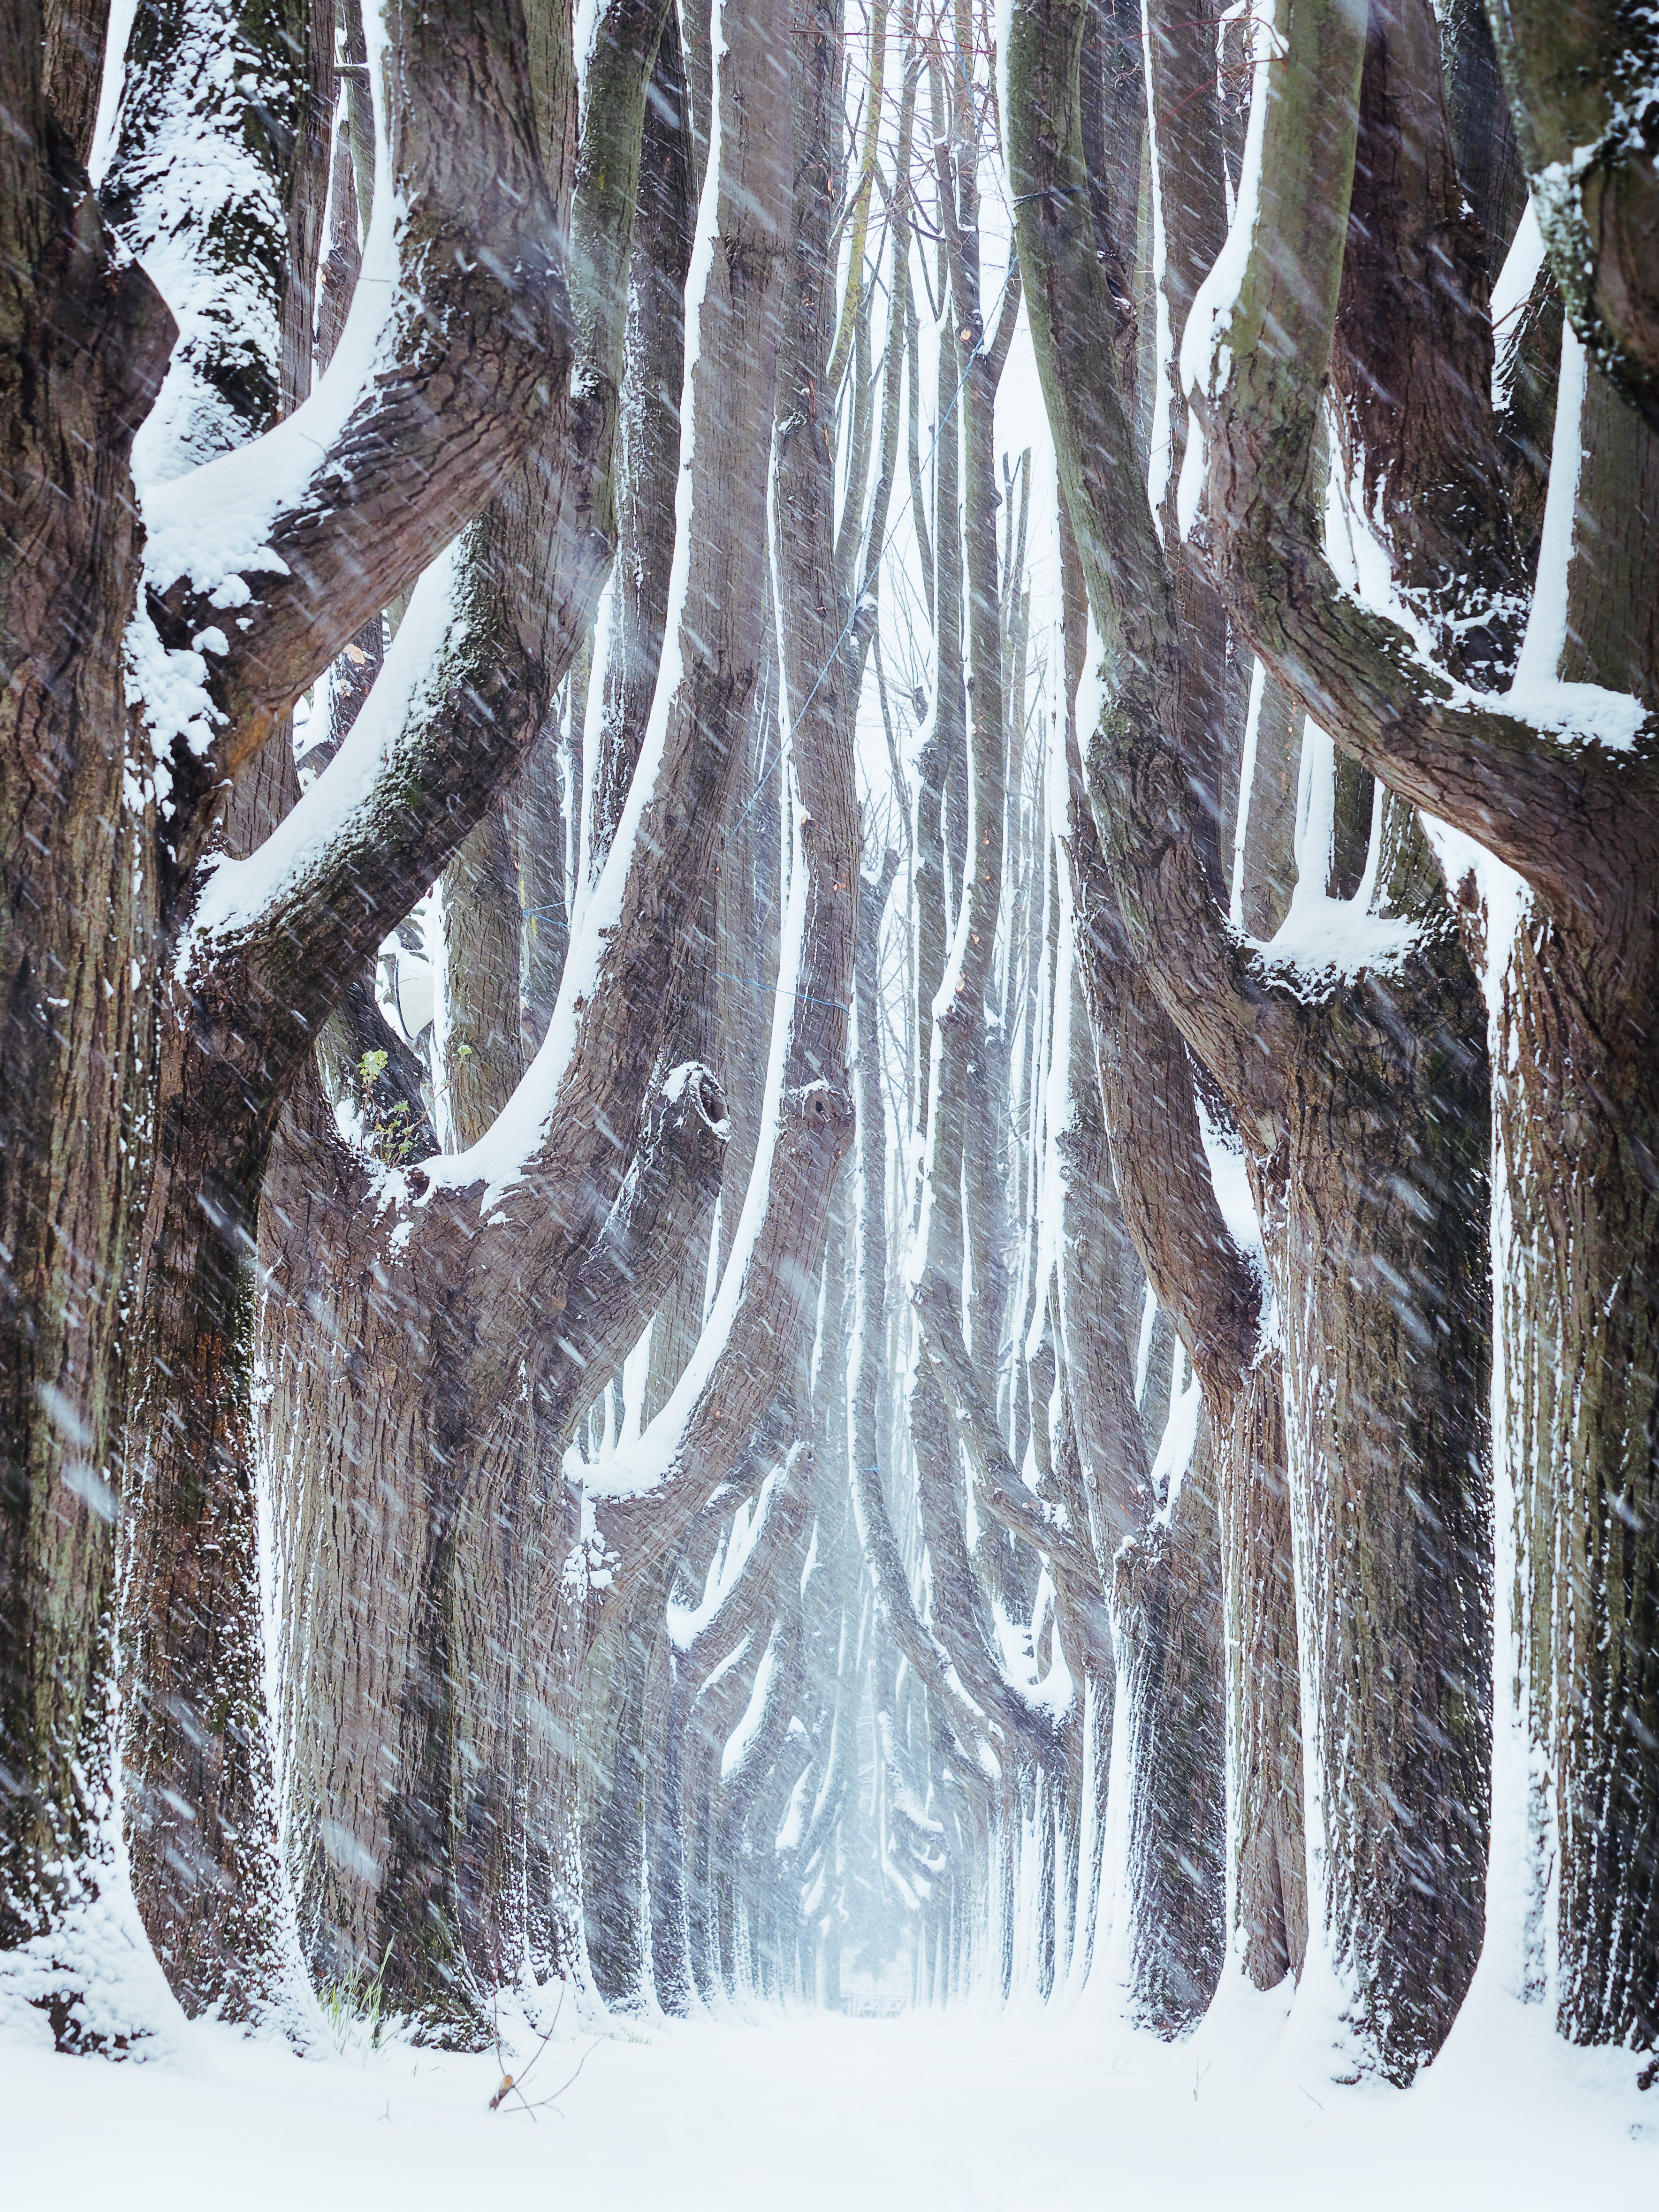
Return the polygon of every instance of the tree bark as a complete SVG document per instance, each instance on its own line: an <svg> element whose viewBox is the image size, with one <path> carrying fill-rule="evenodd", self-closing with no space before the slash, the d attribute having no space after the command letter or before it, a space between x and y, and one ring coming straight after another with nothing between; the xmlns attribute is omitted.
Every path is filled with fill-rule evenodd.
<svg viewBox="0 0 1659 2212"><path fill-rule="evenodd" d="M1543 0L1488 0L1488 15L1513 114L1521 159L1570 319L1593 361L1652 428L1659 429L1659 290L1655 279L1655 234L1659 224L1659 183L1653 122L1644 94L1659 57L1653 23L1612 0L1594 0L1564 12Z"/></svg>
<svg viewBox="0 0 1659 2212"><path fill-rule="evenodd" d="M720 811L757 670L766 456L752 426L770 417L780 265L781 98L763 63L760 26L730 23L716 194L691 401L698 425L673 668L661 680L663 732L608 872L618 879L617 924L590 914L555 1017L572 1025L562 1074L544 1053L551 1094L533 1107L543 1134L527 1158L509 1158L486 1231L471 1225L488 1153L427 1165L402 1200L407 1241L336 1200L319 1345L371 1346L340 1374L349 1406L325 1425L278 1404L272 1417L319 1434L321 1465L283 1474L289 1541L302 1540L312 1496L350 1498L356 1443L390 1414L380 1403L404 1341L432 1346L405 1443L410 1565L421 1611L388 1609L372 1694L340 1711L338 1693L318 1681L296 1770L314 1798L302 1895L315 1940L349 1960L389 1954L386 1985L440 2034L467 2039L479 2033L478 1988L521 1957L523 1881L550 1966L570 1968L580 1954L574 1761L588 1575L599 1572L608 1528L583 1552L556 1468L576 1425L660 1301L718 1168L725 1133L723 1099L705 1071L664 1061L696 964L689 927L713 873L714 849L700 825ZM374 1613L374 1577L353 1565L397 1539L393 1523L338 1531L341 1580ZM302 1312L313 1259L297 1241L288 1255L289 1312ZM333 1387L284 1346L285 1389L307 1393ZM326 1800L338 1787L349 1847L329 1863ZM298 1583L291 1635L315 1635L315 1599ZM514 1869L529 1790L531 1868ZM400 1747L391 1772L373 1765L382 1741ZM296 1190L282 1210L297 1222L312 1202ZM313 1191L339 1173L323 1160L309 1170Z"/></svg>
<svg viewBox="0 0 1659 2212"><path fill-rule="evenodd" d="M1110 877L1134 955L1185 1040L1219 1084L1244 1143L1285 1333L1285 1370L1302 1662L1317 1731L1308 1740L1310 1874L1320 1902L1314 1919L1342 1984L1358 2062L1405 2078L1440 2042L1466 1984L1482 1904L1486 1688L1479 1570L1488 1507L1480 1429L1465 1379L1485 1370L1478 1285L1484 1279L1484 1059L1473 1038L1472 983L1430 896L1413 892L1414 945L1397 979L1374 969L1353 986L1331 976L1310 1006L1296 1002L1223 929L1201 684L1183 648L1186 553L1166 555L1153 532L1103 334L1110 322L1102 281L1069 206L1082 185L1077 118L1066 74L1079 30L1074 9L1038 4L1018 10L1012 57L1021 252L1030 263L1033 328L1066 489L1108 659L1107 708L1089 757L1090 788ZM1367 1686L1380 1679L1399 1686L1399 1703L1382 1710ZM1327 230L1346 217L1346 191L1317 214ZM1392 1159L1358 1176L1383 1130Z"/></svg>
<svg viewBox="0 0 1659 2212"><path fill-rule="evenodd" d="M623 386L619 430L623 458L617 488L618 545L587 840L587 866L593 875L601 868L621 816L654 691L666 617L681 449L680 393L684 378L684 292L696 210L690 193L687 100L677 20L672 9L664 25L647 94L639 173L639 208L629 291L629 333L636 366Z"/></svg>
<svg viewBox="0 0 1659 2212"><path fill-rule="evenodd" d="M388 77L389 178L408 202L398 232L399 278L389 360L356 404L292 506L242 526L264 534L227 576L204 574L189 546L195 518L224 478L198 480L167 508L168 531L152 550L147 611L163 651L190 651L205 632L227 641L204 655L206 750L198 752L185 731L163 732L173 889L177 890L206 844L224 780L234 777L304 690L371 617L402 592L479 509L516 460L544 434L569 367L569 310L527 75L523 16L404 6L399 0L386 19L394 66ZM240 608L228 630L216 619L234 599Z"/></svg>
<svg viewBox="0 0 1659 2212"><path fill-rule="evenodd" d="M109 7L107 0L51 0L40 10L44 26L43 90L69 140L76 159L84 168L89 159L101 85Z"/></svg>
<svg viewBox="0 0 1659 2212"><path fill-rule="evenodd" d="M1215 1565L1218 1544L1208 1453L1201 1442L1170 1504L1170 1515L1121 1548L1114 1562L1113 1618L1122 1744L1115 1753L1129 1801L1121 1810L1123 1871L1135 1900L1127 1942L1128 1981L1135 2008L1146 2023L1167 2039L1185 2031L1201 2016L1219 1980L1226 1936L1227 1850L1223 1795L1215 1785L1224 1769L1221 1595Z"/></svg>
<svg viewBox="0 0 1659 2212"><path fill-rule="evenodd" d="M583 523L582 452L550 441L502 492L415 617L373 712L365 798L342 815L322 785L257 861L221 861L212 914L200 908L167 1014L158 1164L130 1364L136 1393L129 1422L133 1560L124 1597L131 1691L124 1753L130 1777L135 1890L158 1951L186 2003L258 2011L288 1983L264 1729L251 1404L253 1227L273 1132L297 1070L337 1000L356 984L388 925L406 912L538 730L597 590L598 542ZM367 1141L394 1168L409 1164L423 1118L417 1095L378 1103L361 1046L345 1088L362 1112ZM294 799L292 769L274 813ZM237 866L256 888L241 896Z"/></svg>
<svg viewBox="0 0 1659 2212"><path fill-rule="evenodd" d="M52 112L44 85L41 10L17 3L0 21L0 47L11 120L0 158L0 654L6 677L0 712L0 1731L7 1745L0 1810L0 1966L46 2014L63 2048L100 2039L85 2008L87 1960L65 1934L73 1917L95 1913L108 1875L112 1639L117 1515L115 1354L155 1077L153 1028L142 979L157 957L145 862L154 818L130 797L120 641L138 586L140 538L128 470L132 436L160 386L173 325L153 285L108 238L70 139Z"/></svg>
<svg viewBox="0 0 1659 2212"><path fill-rule="evenodd" d="M1567 706L1565 732L1527 705L1462 699L1386 621L1343 600L1322 565L1301 491L1340 279L1340 243L1331 218L1346 202L1363 53L1353 26L1335 9L1314 5L1295 17L1285 51L1261 72L1264 231L1276 237L1276 268L1299 272L1294 300L1254 254L1203 397L1212 449L1209 520L1224 590L1254 641L1349 750L1395 792L1454 825L1523 878L1518 921L1514 879L1459 859L1455 896L1492 998L1496 1097L1500 1596L1507 1610L1496 1847L1528 1907L1494 1931L1502 1973L1515 1993L1553 2001L1563 2031L1582 2040L1652 2035L1654 1952L1625 1954L1620 1929L1651 1923L1653 1803L1639 1668L1610 1729L1583 1733L1539 1720L1528 1656L1534 1628L1586 1600L1585 1632L1600 1651L1625 1653L1624 1621L1647 1616L1654 1601L1653 1437L1621 1401L1650 1359L1595 1363L1594 1316L1623 1312L1629 1284L1648 1272L1646 1212L1633 1193L1651 1184L1641 1115L1659 948L1651 890L1656 836L1650 584L1635 574L1652 556L1644 532L1595 584L1593 617L1571 586L1594 576L1620 498L1644 474L1631 454L1598 489L1566 568L1543 575L1521 667L1544 683L1584 673L1634 689L1635 723L1628 741L1563 742L1583 707ZM1552 1533L1562 1467L1550 1418L1534 1421L1516 1407L1562 1404L1550 1376L1583 1374L1572 1399L1575 1437L1606 1438L1583 1456L1583 1526L1612 1530L1609 1579L1580 1572ZM1566 1848L1559 1814L1531 1798L1518 1745L1541 1742L1552 1806L1619 1803L1620 1848L1605 1851L1573 1827L1577 1906L1563 1918L1550 1907L1542 1866ZM1571 1127L1586 1224L1607 1218L1611 1235L1574 1229L1517 1160L1552 1160ZM1575 341L1564 343L1557 451L1572 480L1551 486L1561 500L1585 498L1576 449L1583 374ZM1245 326L1271 313L1285 334L1273 361L1253 351ZM1640 189L1638 155L1605 185L1610 210ZM1495 1056L1524 1036L1549 1057L1517 1069ZM1553 27L1523 10L1517 33L1544 54ZM1604 94L1605 80L1592 70L1579 84L1582 122ZM1551 629L1562 586L1568 586L1567 651ZM1269 419L1279 426L1270 453L1248 428ZM1598 464L1620 441L1601 434L1590 449ZM1576 17L1553 51L1565 52L1582 27ZM1565 1713L1578 1692L1553 1683Z"/></svg>

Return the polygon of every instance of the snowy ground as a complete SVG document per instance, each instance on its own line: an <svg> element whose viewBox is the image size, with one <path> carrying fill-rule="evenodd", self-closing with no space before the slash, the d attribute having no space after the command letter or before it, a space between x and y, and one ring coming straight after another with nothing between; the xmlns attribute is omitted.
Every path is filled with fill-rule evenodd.
<svg viewBox="0 0 1659 2212"><path fill-rule="evenodd" d="M112 2066L0 2047L0 2199L18 2209L55 2203L185 2212L230 2206L239 2212L555 2207L584 2212L1040 2212L1340 2208L1340 2212L1533 2212L1659 2205L1659 2093L1638 2094L1629 2058L1561 2057L1518 2033L1487 2034L1480 2059L1455 2054L1409 2094L1334 2087L1316 2066L1300 2065L1266 2010L1173 2050L1054 2010L866 2021L807 2014L610 2031L556 2112L489 2112L495 2063L393 2047L307 2062L207 2026L192 2030L182 2060ZM552 2045L527 2083L532 2097L556 2089L591 2038Z"/></svg>

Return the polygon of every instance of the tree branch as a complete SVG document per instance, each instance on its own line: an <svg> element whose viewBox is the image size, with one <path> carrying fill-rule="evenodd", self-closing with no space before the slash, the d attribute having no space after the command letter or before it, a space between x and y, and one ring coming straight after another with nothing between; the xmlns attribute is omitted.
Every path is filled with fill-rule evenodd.
<svg viewBox="0 0 1659 2212"><path fill-rule="evenodd" d="M1235 1094L1248 1088L1266 1057L1278 1064L1296 1050L1304 1011L1264 985L1225 924L1215 821L1200 799L1214 784L1212 760L1194 749L1206 737L1184 662L1182 608L1148 501L1112 338L1118 314L1097 248L1079 97L1079 59L1089 12L1083 0L1019 0L1010 39L1010 160L1028 310L1066 504L1104 652L1101 719L1085 756L1091 796L1129 947L1187 1035L1201 1038L1204 1056Z"/></svg>
<svg viewBox="0 0 1659 2212"><path fill-rule="evenodd" d="M1281 1L1273 51L1255 70L1261 181L1237 294L1200 292L1182 351L1191 398L1206 422L1211 464L1206 495L1210 556L1223 596L1260 654L1319 724L1400 796L1463 830L1565 909L1594 901L1604 920L1629 906L1632 869L1651 854L1659 830L1651 723L1627 751L1586 741L1573 723L1595 701L1584 691L1531 702L1474 696L1429 664L1402 630L1343 593L1321 549L1312 465L1339 297L1352 180L1364 43L1363 25L1337 0Z"/></svg>
<svg viewBox="0 0 1659 2212"><path fill-rule="evenodd" d="M553 1338L566 1357L544 1400L544 1412L562 1439L592 1398L595 1379L613 1374L641 1333L641 1317L656 1310L686 1256L689 1243L720 1187L730 1127L724 1098L712 1071L693 1062L672 1070L647 1110L644 1131L611 1212L566 1291L562 1314L545 1321L540 1333Z"/></svg>
<svg viewBox="0 0 1659 2212"><path fill-rule="evenodd" d="M1659 32L1650 12L1611 0L1582 0L1565 9L1556 0L1486 0L1489 16L1534 206L1571 322L1593 360L1654 429L1659 429L1659 283L1656 282L1654 242L1659 212L1652 88L1659 70Z"/></svg>
<svg viewBox="0 0 1659 2212"><path fill-rule="evenodd" d="M791 212L775 494L781 520L775 563L790 767L799 794L788 914L783 923L773 1073L779 1087L770 1152L758 1152L753 1175L764 1190L764 1211L747 1249L735 1249L704 1334L708 1344L642 1443L653 1471L641 1490L596 1505L605 1537L632 1564L675 1543L778 1398L817 1301L834 1191L850 1142L853 1112L846 1072L860 830L854 755L855 662L835 597L822 587L833 558L834 459L814 419L827 343L829 169L823 139L841 52L823 10L807 15L810 91L797 95L808 107Z"/></svg>
<svg viewBox="0 0 1659 2212"><path fill-rule="evenodd" d="M279 484L305 447L306 410L252 447L204 468L165 500L168 522L152 557L149 611L163 649L202 655L214 731L200 753L186 732L169 733L173 866L187 870L210 834L214 793L257 752L272 727L363 623L388 604L477 513L502 475L540 433L563 391L571 358L569 317L555 216L540 164L520 10L477 9L457 0L388 0L390 159L376 186L402 207L392 314L372 372L337 435L284 507L269 512L268 474Z"/></svg>
<svg viewBox="0 0 1659 2212"><path fill-rule="evenodd" d="M917 1306L925 1312L922 1347L939 1377L951 1424L973 1470L975 1498L986 1512L1045 1559L1058 1585L1064 1582L1071 1616L1088 1622L1091 1649L1076 1656L1109 1668L1111 1649L1107 1591L1086 1525L1078 1526L1062 1504L1048 1503L1026 1488L1008 1458L994 1413L989 1407L956 1322L949 1285L937 1276L926 1279L915 1293Z"/></svg>

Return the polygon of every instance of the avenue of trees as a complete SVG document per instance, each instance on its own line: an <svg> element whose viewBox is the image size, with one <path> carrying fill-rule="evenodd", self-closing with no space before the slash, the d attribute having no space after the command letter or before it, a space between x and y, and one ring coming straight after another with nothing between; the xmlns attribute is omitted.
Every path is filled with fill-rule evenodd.
<svg viewBox="0 0 1659 2212"><path fill-rule="evenodd" d="M1231 1975L1324 2008L1338 2075L1408 2081L1449 2036L1477 1970L1573 2043L1659 2045L1659 31L1621 0L0 0L0 2010L74 2051L141 2049L160 1985L111 1967L147 1948L182 2007L312 2039L319 1992L459 2049L487 2045L498 1994L574 1982L611 2007L684 2013L729 1995L1107 1987L1160 2035L1188 2031Z"/></svg>

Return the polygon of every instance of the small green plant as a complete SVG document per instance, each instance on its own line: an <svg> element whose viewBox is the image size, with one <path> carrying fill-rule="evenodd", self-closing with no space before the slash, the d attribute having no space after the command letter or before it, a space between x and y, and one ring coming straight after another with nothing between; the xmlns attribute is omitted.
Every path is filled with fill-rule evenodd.
<svg viewBox="0 0 1659 2212"><path fill-rule="evenodd" d="M387 1069L390 1056L384 1048L365 1052L357 1064L362 1099L368 1123L369 1140L377 1157L391 1166L404 1165L416 1150L416 1131L410 1104L404 1099L394 1100L383 1111L375 1090Z"/></svg>
<svg viewBox="0 0 1659 2212"><path fill-rule="evenodd" d="M363 1965L341 1981L320 1985L318 1993L319 2003L339 2054L344 2056L349 2045L367 2037L367 2050L378 2051L395 2025L396 2016L385 2007L384 1979L392 1947L390 1940L378 1968L371 1978Z"/></svg>

